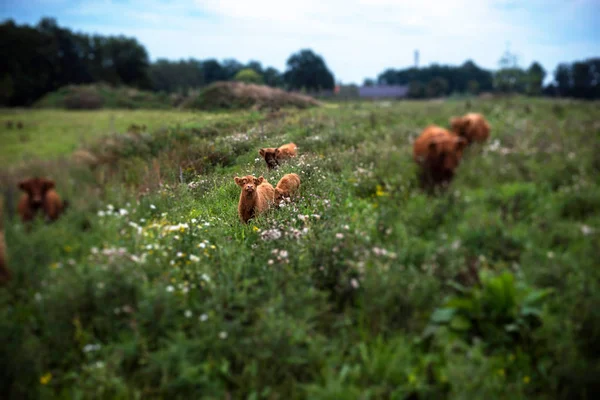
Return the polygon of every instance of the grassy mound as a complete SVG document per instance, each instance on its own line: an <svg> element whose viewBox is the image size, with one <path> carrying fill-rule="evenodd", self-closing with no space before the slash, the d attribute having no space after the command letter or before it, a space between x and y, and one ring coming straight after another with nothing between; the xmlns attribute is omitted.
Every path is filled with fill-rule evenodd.
<svg viewBox="0 0 600 400"><path fill-rule="evenodd" d="M319 104L316 100L308 96L290 93L277 89L265 86L235 82L216 82L203 90L198 96L183 103L182 108L213 110L216 109L241 109L254 107L261 108L294 107L301 109L305 109Z"/></svg>
<svg viewBox="0 0 600 400"><path fill-rule="evenodd" d="M89 109L100 109L104 108L117 109L164 109L172 107L172 102L169 96L164 94L157 94L128 87L115 87L105 84L94 84L92 85L71 85L63 87L56 91L48 94L36 102L34 106L40 108Z"/></svg>

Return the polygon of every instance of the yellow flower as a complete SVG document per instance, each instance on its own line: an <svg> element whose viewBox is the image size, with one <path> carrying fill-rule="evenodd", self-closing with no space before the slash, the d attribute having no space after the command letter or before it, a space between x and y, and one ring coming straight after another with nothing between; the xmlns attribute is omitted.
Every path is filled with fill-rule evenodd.
<svg viewBox="0 0 600 400"><path fill-rule="evenodd" d="M256 232L260 230L257 226L253 226L253 231Z"/></svg>
<svg viewBox="0 0 600 400"><path fill-rule="evenodd" d="M57 269L59 267L59 263L55 262L56 263L52 263L50 266L50 268L55 269Z"/></svg>
<svg viewBox="0 0 600 400"><path fill-rule="evenodd" d="M212 249L216 249L216 246L215 245L211 245L210 248Z"/></svg>
<svg viewBox="0 0 600 400"><path fill-rule="evenodd" d="M376 187L376 196L378 197L387 196L387 193L384 191L382 186L378 185Z"/></svg>
<svg viewBox="0 0 600 400"><path fill-rule="evenodd" d="M44 375L40 377L40 383L43 385L45 385L49 383L50 382L52 378L52 374L48 372Z"/></svg>
<svg viewBox="0 0 600 400"><path fill-rule="evenodd" d="M71 252L72 250L72 248L70 246L66 245L64 247L65 252Z"/></svg>
<svg viewBox="0 0 600 400"><path fill-rule="evenodd" d="M505 375L505 370L503 369L498 369L497 372L499 376L504 377Z"/></svg>
<svg viewBox="0 0 600 400"><path fill-rule="evenodd" d="M526 385L527 384L530 382L530 378L529 376L525 376L523 379L523 381Z"/></svg>

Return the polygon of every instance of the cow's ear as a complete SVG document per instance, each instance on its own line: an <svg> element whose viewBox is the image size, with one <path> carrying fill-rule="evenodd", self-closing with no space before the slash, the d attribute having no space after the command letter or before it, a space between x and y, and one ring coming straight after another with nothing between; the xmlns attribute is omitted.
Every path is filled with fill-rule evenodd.
<svg viewBox="0 0 600 400"><path fill-rule="evenodd" d="M265 155L265 151L262 147L259 151L259 153L263 158Z"/></svg>

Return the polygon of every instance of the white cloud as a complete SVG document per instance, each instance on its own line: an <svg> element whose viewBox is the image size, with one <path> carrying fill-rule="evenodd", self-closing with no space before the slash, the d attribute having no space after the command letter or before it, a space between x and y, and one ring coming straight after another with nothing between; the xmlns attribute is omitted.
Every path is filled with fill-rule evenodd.
<svg viewBox="0 0 600 400"><path fill-rule="evenodd" d="M485 68L495 68L507 42L511 42L511 49L521 55L521 65L526 66L533 60L539 60L551 72L558 62L600 54L598 39L557 45L557 26L579 23L574 14L584 5L589 7L592 1L529 0L525 3L513 0L422 0L418 1L386 0L191 0L184 2L168 3L158 0L133 0L126 4L103 0L96 0L73 11L90 15L122 13L133 22L124 26L111 26L109 21L93 28L101 33L123 33L135 36L146 45L152 57L236 58L243 62L253 58L283 70L288 55L302 48L311 48L322 55L339 80L359 82L366 76L374 77L388 67L400 68L412 65L414 49L420 49L421 66L432 62L458 64L470 58ZM79 26L84 30L90 26Z"/></svg>

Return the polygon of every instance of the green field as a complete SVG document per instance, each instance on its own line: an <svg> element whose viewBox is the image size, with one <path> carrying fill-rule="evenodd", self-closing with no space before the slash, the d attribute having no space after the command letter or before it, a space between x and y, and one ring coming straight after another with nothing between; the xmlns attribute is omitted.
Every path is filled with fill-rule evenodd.
<svg viewBox="0 0 600 400"><path fill-rule="evenodd" d="M450 117L466 112L465 101L349 103L302 111L288 111L278 118L252 113L229 115L143 111L95 112L21 111L18 116L30 124L30 139L21 144L15 131L2 130L2 165L34 155L39 158L2 178L3 187L42 167L71 205L65 216L51 226L38 222L28 233L14 215L14 192L5 204L4 228L14 280L0 293L0 391L9 398L328 399L590 399L600 392L600 267L600 112L599 103L510 98L495 100L471 100L473 110L485 113L493 129L489 143L468 148L450 190L431 196L418 189L411 142L428 123L447 125ZM232 178L248 174L263 175L273 184L285 173L296 172L302 179L301 197L243 226L236 215L239 190ZM43 161L73 150L80 142L99 141L111 128L112 115L118 132L132 122L151 126L151 137L117 140L114 160L93 170L60 161ZM295 141L301 155L276 172L267 172L258 148ZM4 111L2 121L16 116Z"/></svg>
<svg viewBox="0 0 600 400"><path fill-rule="evenodd" d="M149 131L153 131L171 126L179 125L185 127L202 126L213 121L232 117L228 114L179 111L153 110L121 110L87 111L39 110L19 110L5 109L0 111L0 167L5 167L15 163L30 162L35 160L55 158L69 154L81 146L92 143L100 137L116 133L126 132L130 124L145 125ZM16 129L16 121L21 121L24 129ZM13 121L13 128L9 129L6 125L8 121Z"/></svg>

